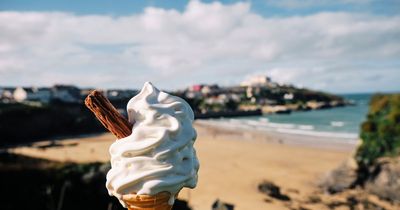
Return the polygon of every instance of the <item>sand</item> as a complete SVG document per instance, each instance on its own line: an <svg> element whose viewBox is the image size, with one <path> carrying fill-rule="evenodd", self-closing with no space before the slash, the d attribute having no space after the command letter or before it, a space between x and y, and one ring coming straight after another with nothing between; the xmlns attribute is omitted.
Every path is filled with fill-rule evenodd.
<svg viewBox="0 0 400 210"><path fill-rule="evenodd" d="M300 144L296 143L295 138L306 138L297 136L260 134L256 132L241 130L227 130L199 123L195 123L198 134L198 138L195 146L200 161L200 165L198 188L191 190L185 189L180 192L179 197L188 201L194 210L210 210L212 204L217 198L225 202L235 204L235 210L263 209L289 209L281 202L264 202L265 196L257 191L257 185L263 180L269 180L280 186L282 191L293 198L310 195L317 189L316 184L328 171L334 168L351 156L355 144L331 144L327 141L322 142L315 139L311 141L304 141ZM62 140L58 142L64 146L41 149L30 147L22 147L11 149L16 153L37 157L60 161L82 162L109 161L108 147L116 139L110 134L102 134L89 137ZM49 144L47 142L40 142L34 146Z"/></svg>

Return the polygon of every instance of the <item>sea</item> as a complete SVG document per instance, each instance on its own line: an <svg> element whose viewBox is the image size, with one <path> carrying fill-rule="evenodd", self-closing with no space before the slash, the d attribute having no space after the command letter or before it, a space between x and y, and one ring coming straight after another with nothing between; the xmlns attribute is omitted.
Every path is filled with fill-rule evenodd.
<svg viewBox="0 0 400 210"><path fill-rule="evenodd" d="M370 94L347 94L345 95L340 95L356 104L352 106L339 107L328 109L293 112L289 114L271 114L260 116L243 117L233 118L227 118L208 120L209 123L228 126L231 127L245 127L265 131L271 131L299 135L304 135L320 137L333 137L337 139L357 140L359 135L361 123L366 119L369 101L372 95Z"/></svg>

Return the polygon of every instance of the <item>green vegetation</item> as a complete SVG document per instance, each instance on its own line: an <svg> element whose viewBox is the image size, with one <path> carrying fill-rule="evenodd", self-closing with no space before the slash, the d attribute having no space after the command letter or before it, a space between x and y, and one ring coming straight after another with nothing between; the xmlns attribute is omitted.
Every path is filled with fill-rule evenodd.
<svg viewBox="0 0 400 210"><path fill-rule="evenodd" d="M362 140L362 143L358 149L356 155L356 159L360 167L365 168L373 164L379 157L396 156L400 155L400 94L377 94L372 97L370 104L370 108L367 119L361 126L361 132L360 136Z"/></svg>

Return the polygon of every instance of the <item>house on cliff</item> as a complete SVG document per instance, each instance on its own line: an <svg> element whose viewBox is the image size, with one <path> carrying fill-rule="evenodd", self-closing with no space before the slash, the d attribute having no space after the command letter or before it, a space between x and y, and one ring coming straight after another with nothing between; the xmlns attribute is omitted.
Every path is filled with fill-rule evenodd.
<svg viewBox="0 0 400 210"><path fill-rule="evenodd" d="M81 93L80 89L74 86L70 85L55 85L51 88L52 96L52 100L61 101L61 102L70 103L77 103L81 101Z"/></svg>
<svg viewBox="0 0 400 210"><path fill-rule="evenodd" d="M254 76L249 78L240 83L241 86L246 87L265 87L274 88L278 86L277 83L273 82L270 77L263 75L256 75Z"/></svg>
<svg viewBox="0 0 400 210"><path fill-rule="evenodd" d="M112 89L104 90L105 94L109 100L118 100L129 99L136 95L139 92L136 90L128 90Z"/></svg>
<svg viewBox="0 0 400 210"><path fill-rule="evenodd" d="M16 102L33 101L44 103L49 103L51 99L52 94L50 89L48 88L25 87L17 87L13 92L13 97Z"/></svg>
<svg viewBox="0 0 400 210"><path fill-rule="evenodd" d="M9 103L14 101L13 92L15 89L16 88L7 87L4 87L0 88L0 102L3 103Z"/></svg>

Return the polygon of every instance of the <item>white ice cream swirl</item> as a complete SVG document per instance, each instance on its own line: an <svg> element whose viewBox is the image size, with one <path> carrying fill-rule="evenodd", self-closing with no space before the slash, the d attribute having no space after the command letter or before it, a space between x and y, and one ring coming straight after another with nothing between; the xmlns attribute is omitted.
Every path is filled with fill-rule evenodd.
<svg viewBox="0 0 400 210"><path fill-rule="evenodd" d="M129 101L127 106L129 121L134 124L131 135L125 138L115 141L110 147L109 151L111 155L111 169L108 173L106 186L110 195L114 195L121 200L121 195L132 193L141 194L154 195L160 192L167 191L171 193L171 198L174 198L176 193L184 187L194 188L197 183L197 172L199 168L199 163L193 145L196 138L196 132L192 125L194 118L193 112L188 104L181 98L160 91L150 83L146 82L140 93L134 97Z"/></svg>

